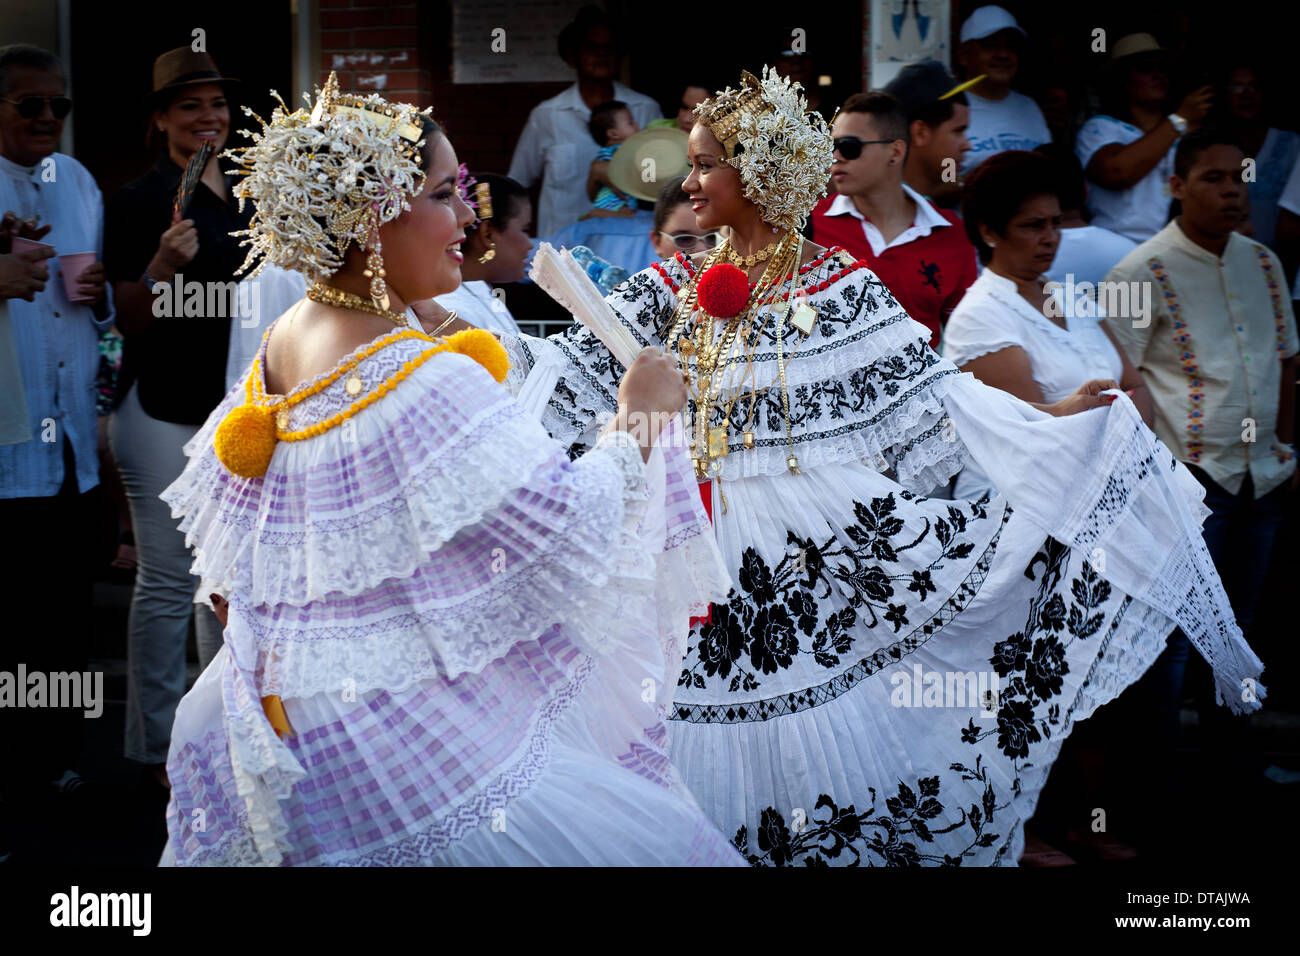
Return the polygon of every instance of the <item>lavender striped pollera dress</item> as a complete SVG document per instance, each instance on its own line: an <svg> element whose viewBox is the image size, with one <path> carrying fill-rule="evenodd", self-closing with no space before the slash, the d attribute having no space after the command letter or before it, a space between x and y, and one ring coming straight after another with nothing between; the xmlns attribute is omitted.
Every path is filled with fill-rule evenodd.
<svg viewBox="0 0 1300 956"><path fill-rule="evenodd" d="M415 368L380 400L314 438L278 444L266 476L247 480L228 473L212 451L215 428L245 394L241 381L187 446L188 468L164 494L195 552L200 596L222 590L231 601L224 648L178 707L168 764L172 787L164 861L181 864L492 865L531 864L741 864L741 859L697 808L667 758L665 720L691 614L729 587L679 443L663 442L647 464L626 434L614 433L576 462L475 361L456 354L428 355L429 340L396 331L354 369L367 395L410 362ZM344 390L348 374L291 409L290 432L326 419L358 400ZM279 695L293 732L281 740L263 712L262 697Z"/></svg>

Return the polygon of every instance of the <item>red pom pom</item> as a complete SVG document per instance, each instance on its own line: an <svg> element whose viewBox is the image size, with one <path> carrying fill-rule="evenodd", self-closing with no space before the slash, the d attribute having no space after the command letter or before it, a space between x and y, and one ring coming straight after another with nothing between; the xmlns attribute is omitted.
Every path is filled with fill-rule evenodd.
<svg viewBox="0 0 1300 956"><path fill-rule="evenodd" d="M729 319L740 313L747 305L749 297L748 277L742 270L728 263L717 263L704 272L697 285L697 300L700 308L715 318Z"/></svg>

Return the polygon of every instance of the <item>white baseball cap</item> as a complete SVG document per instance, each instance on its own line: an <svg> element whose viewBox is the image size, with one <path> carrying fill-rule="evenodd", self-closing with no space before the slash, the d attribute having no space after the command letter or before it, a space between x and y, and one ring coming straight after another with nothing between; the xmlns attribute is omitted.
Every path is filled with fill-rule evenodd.
<svg viewBox="0 0 1300 956"><path fill-rule="evenodd" d="M983 39L1006 29L1013 29L1027 37L1026 31L1020 27L1014 16L1002 7L994 5L987 5L974 11L962 25L959 42L964 43L970 40Z"/></svg>

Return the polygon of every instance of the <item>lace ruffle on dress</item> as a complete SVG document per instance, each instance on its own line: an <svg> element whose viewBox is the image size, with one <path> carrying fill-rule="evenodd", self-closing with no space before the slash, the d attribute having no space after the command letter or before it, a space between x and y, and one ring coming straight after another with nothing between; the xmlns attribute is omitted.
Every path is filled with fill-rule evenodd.
<svg viewBox="0 0 1300 956"><path fill-rule="evenodd" d="M1260 662L1243 641L1199 532L1205 512L1199 484L1143 424L1126 396L1107 409L1056 419L959 371L928 348L928 330L912 320L865 265L833 249L801 269L818 323L807 337L788 325L784 333L792 431L802 475L790 473L779 382L760 394L751 413L749 394L778 378L775 322L762 331L754 354L755 376L742 384L742 361L721 371L723 402L740 392L728 422L728 448L712 491L714 532L735 588L691 634L669 725L673 759L702 808L752 864L1013 865L1048 771L1071 727L1131 684L1155 661L1173 627L1180 626L1215 669L1221 701L1239 711L1258 707ZM613 411L621 368L594 337L578 327L544 342L524 337L517 347L549 369L558 349L566 363L543 412L547 430L577 453L591 444L600 415ZM680 256L633 276L606 300L641 342L659 345L693 265ZM1004 493L993 500L948 500L925 497L972 459ZM742 448L744 429L754 431L755 448Z"/></svg>
<svg viewBox="0 0 1300 956"><path fill-rule="evenodd" d="M279 442L266 475L249 480L227 472L212 451L215 427L244 394L237 385L186 447L188 467L163 494L194 552L201 595L220 590L231 602L224 648L179 705L169 754L168 859L181 864L730 864L741 860L695 806L667 757L665 723L691 614L729 587L681 450L666 442L646 464L629 436L613 432L576 462L475 361L454 353L427 355L428 339L392 337L347 375L292 408L286 431L305 429L354 405L345 379L359 377L366 395L415 365L385 396L311 439ZM293 733L280 739L263 710L262 697L279 695Z"/></svg>

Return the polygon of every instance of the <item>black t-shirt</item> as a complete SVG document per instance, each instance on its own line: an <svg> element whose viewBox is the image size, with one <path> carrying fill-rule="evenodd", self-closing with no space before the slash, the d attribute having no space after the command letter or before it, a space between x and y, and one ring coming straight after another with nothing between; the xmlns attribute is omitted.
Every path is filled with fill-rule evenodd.
<svg viewBox="0 0 1300 956"><path fill-rule="evenodd" d="M195 222L199 247L195 258L179 270L172 298L175 309L171 317L154 317L145 330L124 336L123 362L119 388L123 393L134 381L144 411L158 420L199 426L223 398L231 325L230 296L205 284L233 282L247 252L230 233L248 227L251 208L241 214L231 193L225 201L200 181L185 216ZM165 153L151 172L121 189L108 205L105 222L104 263L108 282L139 280L157 250L162 233L171 225L173 204L183 171ZM184 316L185 290L193 282L204 283L198 315ZM199 298L190 295L191 312ZM225 172L231 168L225 160L219 160Z"/></svg>

